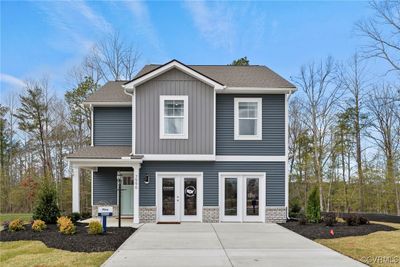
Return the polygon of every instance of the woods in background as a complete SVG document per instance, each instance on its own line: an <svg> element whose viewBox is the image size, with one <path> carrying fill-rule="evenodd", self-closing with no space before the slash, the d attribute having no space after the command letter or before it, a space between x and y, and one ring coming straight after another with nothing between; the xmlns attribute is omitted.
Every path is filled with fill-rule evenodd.
<svg viewBox="0 0 400 267"><path fill-rule="evenodd" d="M345 62L338 62L332 57L306 64L291 79L299 90L289 98L289 151L290 205L299 205L306 210L306 201L315 187L322 211L357 211L400 214L400 42L400 1L371 2L375 16L360 22L356 26L358 33L366 38L366 45ZM55 185L58 195L58 204L62 211L71 212L71 186L70 171L65 159L66 155L90 144L91 128L90 108L82 105L86 98L108 80L130 80L136 71L139 54L132 44L127 43L116 33L99 42L81 64L68 72L68 80L71 85L63 98L55 97L48 78L27 81L23 92L19 95L8 95L6 105L0 105L0 212L32 212L40 185L46 178ZM81 211L91 211L91 173L81 169ZM374 73L373 63L370 59L382 59L389 66L386 74ZM231 62L235 65L249 65L249 60L245 57Z"/></svg>

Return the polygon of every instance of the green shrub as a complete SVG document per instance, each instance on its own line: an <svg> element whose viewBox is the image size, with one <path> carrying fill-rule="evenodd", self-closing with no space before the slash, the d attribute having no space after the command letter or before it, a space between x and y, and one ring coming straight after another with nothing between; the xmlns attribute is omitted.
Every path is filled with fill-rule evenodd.
<svg viewBox="0 0 400 267"><path fill-rule="evenodd" d="M89 212L82 212L81 215L81 219L87 219L92 217L92 214Z"/></svg>
<svg viewBox="0 0 400 267"><path fill-rule="evenodd" d="M46 230L47 226L45 222L39 219L38 220L34 220L32 224L32 230L36 232L42 232L45 228Z"/></svg>
<svg viewBox="0 0 400 267"><path fill-rule="evenodd" d="M54 185L47 181L44 181L41 186L38 197L38 201L35 207L33 215L33 219L35 220L39 219L47 223L55 223L60 215L60 211L57 204L57 194Z"/></svg>
<svg viewBox="0 0 400 267"><path fill-rule="evenodd" d="M344 219L345 219L347 225L350 226L356 226L357 224L357 216L352 214L348 214Z"/></svg>
<svg viewBox="0 0 400 267"><path fill-rule="evenodd" d="M313 223L317 223L321 221L320 206L319 194L318 193L317 187L315 187L311 192L308 198L307 205L306 215L308 222Z"/></svg>
<svg viewBox="0 0 400 267"><path fill-rule="evenodd" d="M362 225L369 224L369 221L365 216L359 215L357 216L356 217L356 222L358 225Z"/></svg>
<svg viewBox="0 0 400 267"><path fill-rule="evenodd" d="M14 220L9 223L8 230L13 232L16 231L24 230L25 228L23 222L20 218Z"/></svg>
<svg viewBox="0 0 400 267"><path fill-rule="evenodd" d="M337 223L337 221L335 213L331 212L327 213L323 216L323 221L326 226L332 226Z"/></svg>
<svg viewBox="0 0 400 267"><path fill-rule="evenodd" d="M77 222L78 221L82 219L80 218L82 218L80 213L78 212L75 212L71 213L69 217L70 217L73 223Z"/></svg>
<svg viewBox="0 0 400 267"><path fill-rule="evenodd" d="M70 235L75 234L76 230L76 228L75 226L69 217L63 216L62 216L57 219L57 224L59 228L59 232L66 235Z"/></svg>
<svg viewBox="0 0 400 267"><path fill-rule="evenodd" d="M103 231L101 223L98 221L91 221L89 224L88 229L88 233L94 235L98 234L102 234L102 230Z"/></svg>

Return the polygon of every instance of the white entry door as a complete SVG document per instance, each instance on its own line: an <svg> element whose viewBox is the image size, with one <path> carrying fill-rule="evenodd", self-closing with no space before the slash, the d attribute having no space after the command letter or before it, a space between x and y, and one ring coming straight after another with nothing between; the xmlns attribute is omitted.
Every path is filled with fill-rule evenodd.
<svg viewBox="0 0 400 267"><path fill-rule="evenodd" d="M265 209L266 205L265 196L265 173L219 173L219 186L220 220L224 222L265 222Z"/></svg>
<svg viewBox="0 0 400 267"><path fill-rule="evenodd" d="M165 173L156 173L157 186L156 190L157 194L157 221L164 222L197 221L202 221L203 187L203 177L202 173Z"/></svg>

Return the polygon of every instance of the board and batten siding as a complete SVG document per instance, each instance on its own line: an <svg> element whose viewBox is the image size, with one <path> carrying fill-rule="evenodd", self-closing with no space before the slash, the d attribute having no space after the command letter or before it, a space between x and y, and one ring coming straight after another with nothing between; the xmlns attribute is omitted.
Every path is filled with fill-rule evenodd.
<svg viewBox="0 0 400 267"><path fill-rule="evenodd" d="M285 206L285 162L155 162L147 161L142 164L140 171L140 189L139 206L156 206L156 172L203 172L203 206L218 206L219 172L266 172L266 202L267 206ZM149 184L144 184L144 178L147 174L151 180Z"/></svg>
<svg viewBox="0 0 400 267"><path fill-rule="evenodd" d="M103 167L99 167L97 172L93 172L93 205L117 205L117 171L133 171L133 168Z"/></svg>
<svg viewBox="0 0 400 267"><path fill-rule="evenodd" d="M214 154L214 89L206 84L176 69L173 69L141 85L136 88L136 154ZM160 139L160 95L188 95L188 139Z"/></svg>
<svg viewBox="0 0 400 267"><path fill-rule="evenodd" d="M94 127L93 142L95 146L110 145L120 146L131 145L132 143L132 107L94 107L94 112L93 116L94 120Z"/></svg>
<svg viewBox="0 0 400 267"><path fill-rule="evenodd" d="M217 94L216 103L216 155L245 155L280 156L285 156L285 95L276 94L260 95L241 95ZM234 140L234 97L239 97L262 98L262 140Z"/></svg>

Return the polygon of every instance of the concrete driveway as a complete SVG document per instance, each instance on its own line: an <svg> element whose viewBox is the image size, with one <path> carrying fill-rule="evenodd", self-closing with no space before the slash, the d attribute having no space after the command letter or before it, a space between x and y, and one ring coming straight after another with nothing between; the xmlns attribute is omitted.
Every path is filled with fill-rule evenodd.
<svg viewBox="0 0 400 267"><path fill-rule="evenodd" d="M358 262L301 236L276 224L226 223L217 224L195 223L185 223L176 225L158 224L146 224L141 227L105 262L103 266L169 266L173 267L184 266L247 266L335 266L366 266Z"/></svg>

